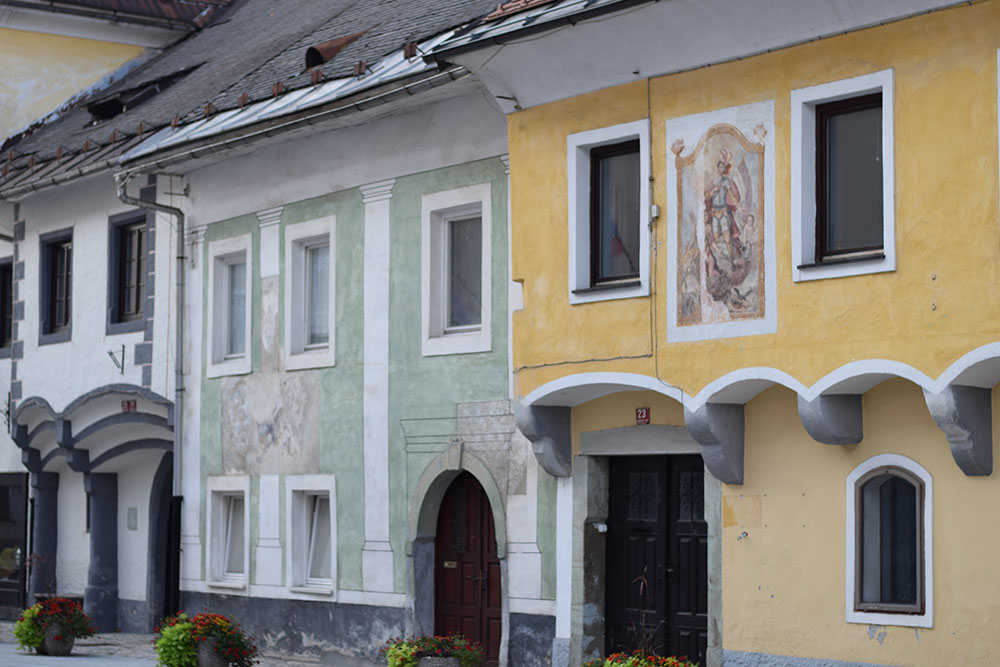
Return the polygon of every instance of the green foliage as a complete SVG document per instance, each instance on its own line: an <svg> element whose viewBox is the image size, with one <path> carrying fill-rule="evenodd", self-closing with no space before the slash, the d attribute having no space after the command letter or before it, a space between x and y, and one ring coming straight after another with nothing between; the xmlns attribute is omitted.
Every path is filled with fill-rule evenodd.
<svg viewBox="0 0 1000 667"><path fill-rule="evenodd" d="M454 657L459 660L461 667L478 667L482 664L484 657L483 647L479 643L471 641L460 635L451 635L447 636L395 638L389 640L381 650L387 661L388 667L415 667L420 657Z"/></svg>
<svg viewBox="0 0 1000 667"><path fill-rule="evenodd" d="M174 617L166 619L162 628L158 628L159 636L154 643L158 658L158 664L173 667L197 667L197 651L194 637L192 633L193 625L185 620L184 614L179 614L184 618Z"/></svg>
<svg viewBox="0 0 1000 667"><path fill-rule="evenodd" d="M675 657L677 656L662 657L648 654L642 650L637 650L630 655L623 652L612 654L605 658L585 663L581 667L698 667L697 663L688 661L685 656Z"/></svg>
<svg viewBox="0 0 1000 667"><path fill-rule="evenodd" d="M182 611L176 615L166 618L156 631L160 636L155 642L160 664L172 667L197 667L197 650L198 642L210 642L214 651L232 666L239 667L249 667L257 663L258 650L252 639L243 632L240 626L223 615L208 613L200 613L190 618Z"/></svg>
<svg viewBox="0 0 1000 667"><path fill-rule="evenodd" d="M24 610L15 625L14 632L15 637L18 641L18 648L26 650L36 648L42 644L44 640L44 631L39 623L36 622L36 618L40 610L40 605L36 605Z"/></svg>
<svg viewBox="0 0 1000 667"><path fill-rule="evenodd" d="M46 629L54 625L57 629L56 640L91 636L96 632L89 617L84 613L79 603L67 598L57 597L40 601L30 608L23 611L15 626L14 634L19 643L19 647L24 649L37 648L43 644Z"/></svg>

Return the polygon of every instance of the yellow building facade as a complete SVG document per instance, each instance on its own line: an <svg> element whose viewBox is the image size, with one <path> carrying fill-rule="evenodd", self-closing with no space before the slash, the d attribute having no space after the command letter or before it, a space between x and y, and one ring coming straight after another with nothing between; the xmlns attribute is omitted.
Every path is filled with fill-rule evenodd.
<svg viewBox="0 0 1000 667"><path fill-rule="evenodd" d="M31 123L52 111L74 94L94 84L143 52L144 48L140 46L0 27L0 60L3 64L4 75L0 80L0 135L5 137L26 127Z"/></svg>
<svg viewBox="0 0 1000 667"><path fill-rule="evenodd" d="M994 470L996 384L1000 377L1000 302L992 295L1000 278L1000 236L997 109L1000 1L935 7L795 37L794 10L787 7L788 39L732 51L726 37L760 26L733 3L707 3L702 17L666 14L679 8L631 6L523 38L528 27L515 27L469 58L509 113L512 279L524 292L512 315L514 389L520 399L519 424L556 482L556 609L556 663L571 664L638 643L636 637L611 639L614 623L663 629L660 649L698 645L671 633L701 633L701 664L769 665L864 664L881 665L1000 664L998 587L990 569L1000 547L1000 480ZM874 96L882 208L880 247L842 255L819 253L816 227L817 145L828 145L815 133L833 104ZM615 572L645 558L617 539L615 504L625 505L623 526L643 512L640 497L616 484L640 484L644 470L619 461L651 461L674 454L700 454L705 464L701 567L679 562L675 544L643 580L664 600L637 601L613 589ZM587 209L595 205L591 171L599 149L630 140L638 145L640 259L627 279L600 284L593 279L595 234ZM593 83L551 101L504 78L504 66L527 77L527 49L570 44L575 33L595 49L545 63L565 78L592 57ZM661 62L662 75L650 75L639 52L667 48L639 38L626 46L627 27L658 22L664 38L709 51L697 67ZM705 576L708 589L692 598L703 623L675 628L685 584ZM617 85L602 86L605 58L625 62ZM739 203L721 203L726 178L740 186ZM897 578L916 590L891 592Z"/></svg>

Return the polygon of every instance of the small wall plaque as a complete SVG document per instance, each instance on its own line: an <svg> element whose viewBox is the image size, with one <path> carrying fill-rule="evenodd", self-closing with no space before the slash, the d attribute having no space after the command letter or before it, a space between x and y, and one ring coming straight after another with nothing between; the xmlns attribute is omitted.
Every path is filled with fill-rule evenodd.
<svg viewBox="0 0 1000 667"><path fill-rule="evenodd" d="M635 414L636 416L636 424L639 425L650 424L650 408L646 407L636 408Z"/></svg>
<svg viewBox="0 0 1000 667"><path fill-rule="evenodd" d="M457 569L457 561L443 561L443 568L446 569Z"/></svg>

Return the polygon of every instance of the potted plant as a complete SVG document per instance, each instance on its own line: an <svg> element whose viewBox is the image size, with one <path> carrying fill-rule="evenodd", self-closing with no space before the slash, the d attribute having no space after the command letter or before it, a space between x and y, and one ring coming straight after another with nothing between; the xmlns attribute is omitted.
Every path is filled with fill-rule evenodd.
<svg viewBox="0 0 1000 667"><path fill-rule="evenodd" d="M156 630L158 637L154 642L160 664L172 667L249 667L257 663L258 650L251 637L245 634L239 624L222 615L204 612L190 618L183 611L165 619Z"/></svg>
<svg viewBox="0 0 1000 667"><path fill-rule="evenodd" d="M460 635L396 638L389 639L381 651L387 660L388 667L478 667L482 664L484 657L483 647L477 642L473 642Z"/></svg>
<svg viewBox="0 0 1000 667"><path fill-rule="evenodd" d="M688 661L685 656L673 656L661 657L646 652L638 648L631 654L623 652L614 653L604 658L584 663L581 667L698 667L697 663Z"/></svg>
<svg viewBox="0 0 1000 667"><path fill-rule="evenodd" d="M33 606L24 610L15 625L14 633L20 649L33 649L40 654L58 656L70 655L76 638L92 636L96 631L89 617L85 614L77 601L62 597L55 597L40 601Z"/></svg>

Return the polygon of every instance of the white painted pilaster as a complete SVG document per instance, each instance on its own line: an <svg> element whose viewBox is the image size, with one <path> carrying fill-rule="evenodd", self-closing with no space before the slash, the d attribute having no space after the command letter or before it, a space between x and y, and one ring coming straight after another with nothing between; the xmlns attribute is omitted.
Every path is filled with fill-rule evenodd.
<svg viewBox="0 0 1000 667"><path fill-rule="evenodd" d="M200 392L202 375L201 369L203 320L202 315L202 292L203 284L201 264L205 226L191 226L187 232L185 242L188 260L186 270L185 290L184 381L184 417L183 450L181 460L183 501L182 506L180 588L184 590L195 590L203 580L200 514L201 483L200 430L201 400Z"/></svg>
<svg viewBox="0 0 1000 667"><path fill-rule="evenodd" d="M389 353L390 201L395 178L360 187L364 204L364 224L363 317L364 323L363 406L365 539L362 557L364 590L376 592L393 592L393 556L389 540L388 414Z"/></svg>
<svg viewBox="0 0 1000 667"><path fill-rule="evenodd" d="M258 500L259 532L256 547L256 565L254 583L261 585L282 585L282 547L280 539L280 487L278 475L261 475L259 481Z"/></svg>
<svg viewBox="0 0 1000 667"><path fill-rule="evenodd" d="M260 228L260 269L262 278L280 275L280 223L283 206L272 208L256 212Z"/></svg>

